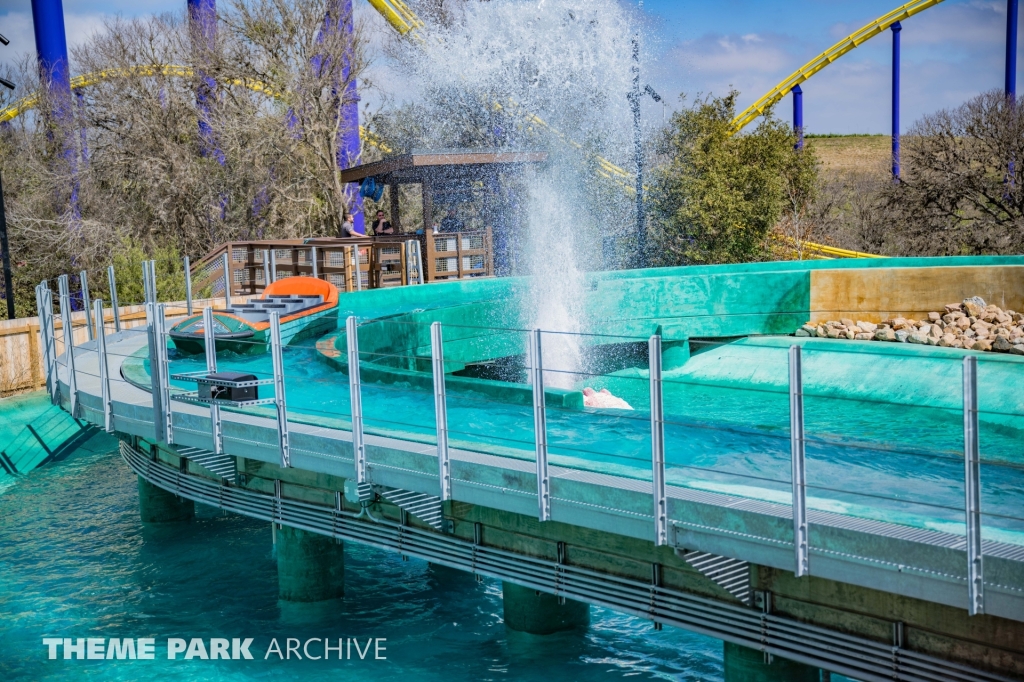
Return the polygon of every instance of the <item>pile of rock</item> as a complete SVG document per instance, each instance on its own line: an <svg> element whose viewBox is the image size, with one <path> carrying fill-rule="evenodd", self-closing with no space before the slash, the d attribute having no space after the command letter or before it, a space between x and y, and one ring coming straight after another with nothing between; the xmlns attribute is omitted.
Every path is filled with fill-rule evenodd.
<svg viewBox="0 0 1024 682"><path fill-rule="evenodd" d="M845 319L818 324L812 323L805 324L796 332L795 336L859 340L873 340L923 344L982 351L996 351L1024 355L1024 314L986 304L980 297L972 297L958 304L946 304L944 312L929 312L925 321L899 317L883 321L881 324Z"/></svg>

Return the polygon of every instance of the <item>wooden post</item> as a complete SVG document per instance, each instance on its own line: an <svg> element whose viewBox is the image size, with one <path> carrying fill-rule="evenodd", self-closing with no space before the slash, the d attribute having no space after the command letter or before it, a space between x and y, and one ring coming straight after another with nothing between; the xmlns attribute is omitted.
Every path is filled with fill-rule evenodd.
<svg viewBox="0 0 1024 682"><path fill-rule="evenodd" d="M485 267L487 276L494 276L494 263L493 234L492 227L487 226L484 242L485 250Z"/></svg>
<svg viewBox="0 0 1024 682"><path fill-rule="evenodd" d="M345 284L345 292L352 292L354 288L352 251L352 247L348 246L343 246L344 260Z"/></svg>
<svg viewBox="0 0 1024 682"><path fill-rule="evenodd" d="M400 257L401 279L401 284L404 286L409 284L408 263L408 243L404 242L398 242L401 244Z"/></svg>
<svg viewBox="0 0 1024 682"><path fill-rule="evenodd" d="M396 182L388 185L391 214L391 222L396 234L402 232L400 218L399 195L399 186Z"/></svg>
<svg viewBox="0 0 1024 682"><path fill-rule="evenodd" d="M228 270L227 275L229 279L225 284L228 307L231 303L231 298L234 294L233 288L234 286L234 263L233 258L234 248L233 250L234 242L229 242L226 247Z"/></svg>
<svg viewBox="0 0 1024 682"><path fill-rule="evenodd" d="M464 278L463 267L463 256L462 252L463 248L463 233L458 231L455 235L456 242L457 276L458 280Z"/></svg>
<svg viewBox="0 0 1024 682"><path fill-rule="evenodd" d="M424 255L424 265L425 281L430 282L436 281L436 242L432 233L428 230L425 234L425 241L426 247Z"/></svg>
<svg viewBox="0 0 1024 682"><path fill-rule="evenodd" d="M424 234L429 237L432 231L433 220L432 189L432 184L429 179L424 179L421 185L422 190L423 218Z"/></svg>

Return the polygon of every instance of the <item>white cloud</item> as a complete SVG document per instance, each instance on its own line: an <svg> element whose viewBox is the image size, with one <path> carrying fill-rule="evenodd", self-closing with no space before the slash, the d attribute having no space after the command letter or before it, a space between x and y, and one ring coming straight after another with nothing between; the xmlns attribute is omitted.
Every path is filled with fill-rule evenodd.
<svg viewBox="0 0 1024 682"><path fill-rule="evenodd" d="M902 22L902 126L904 130L923 115L959 104L978 93L1002 86L1006 6L1003 0L975 0L970 2L944 3ZM738 106L742 109L832 43L867 23L834 24L826 35L799 37L770 33L738 35L705 34L695 39L675 45L651 74L654 86L671 96L680 91L725 93L732 86L741 92ZM888 35L880 35L826 68L803 85L806 127L812 132L890 132L891 41ZM790 98L785 98L775 112L784 119L791 117Z"/></svg>
<svg viewBox="0 0 1024 682"><path fill-rule="evenodd" d="M13 60L26 54L35 55L35 43L31 13L22 12L10 12L0 18L1 32L10 40L10 44L3 52L4 61ZM65 13L65 32L69 50L75 46L85 42L92 36L105 30L105 22L113 17L102 13L89 13L85 14Z"/></svg>

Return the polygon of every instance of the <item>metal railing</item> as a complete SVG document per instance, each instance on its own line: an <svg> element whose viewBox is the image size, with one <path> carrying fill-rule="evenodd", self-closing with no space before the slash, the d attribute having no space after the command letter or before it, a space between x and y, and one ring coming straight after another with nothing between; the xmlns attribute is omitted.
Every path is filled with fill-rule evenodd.
<svg viewBox="0 0 1024 682"><path fill-rule="evenodd" d="M879 498L868 490L842 491L808 481L808 444L821 444L821 438L806 434L805 350L799 345L774 347L788 352L788 421L789 481L757 472L733 473L696 463L666 462L666 425L679 427L679 417L665 417L665 385L680 384L680 378L667 379L662 370L662 338L657 335L630 341L647 349L647 375L629 378L646 384L644 392L650 400L648 417L620 411L611 415L639 433L645 428L650 441L650 460L632 459L630 476L651 480L651 536L656 544L673 544L673 522L669 519L668 469L723 473L763 484L766 490L788 488L792 523L793 571L796 576L813 574L816 547L811 543L814 513L809 512L808 489ZM401 357L392 349L393 360L411 365L430 364L429 386L433 394L433 423L438 461L436 490L440 499L453 499L449 444L454 434L461 447L479 448L480 452L502 455L501 447L488 448L450 423L452 392L449 383L463 378L446 375L446 344L456 351L448 361L459 364L460 343L481 343L489 347L500 334L519 338L511 347L528 350L526 393L533 417L532 443L512 444L520 452L532 445L536 474L537 513L539 521L551 520L553 494L550 456L559 457L558 467L592 469L593 463L582 458L566 463L566 453L573 454L570 445L551 441L549 415L556 415L562 424L587 417L586 411L557 404L559 394L546 383L561 372L582 375L585 371L545 364L546 336L558 337L555 332L444 325L435 321L422 330L429 355ZM962 358L963 463L964 513L966 561L965 570L970 614L985 613L983 524L981 466L1006 466L981 457L979 432L978 355L969 355ZM366 420L363 404L367 386L362 379L365 358L385 355L379 348L360 349L358 319L346 319L346 351L354 460L353 478L360 484L367 483L369 462L365 445ZM149 340L153 403L158 439L174 443L173 403L177 394L171 390L164 306L150 302ZM274 403L277 413L276 427L281 466L291 466L285 387L288 369L284 361L278 318L271 321L272 378L258 381L274 385ZM104 428L112 430L111 393L102 301L95 300L93 306ZM55 321L49 289L41 284L36 293L40 302L48 385L59 392ZM67 277L59 279L65 342L64 364L67 368L68 401L73 415L79 407L74 345L70 333ZM207 375L218 371L211 309L204 309ZM213 451L223 453L223 436L219 401L207 400L211 415ZM692 423L684 424L691 439L718 426ZM953 511L932 501L917 502L907 498L900 502ZM721 430L732 438L751 433L730 426ZM482 398L460 392L456 396L461 405ZM1024 523L1024 519L991 511L986 515ZM913 457L949 457L948 453L910 453ZM779 435L756 434L779 443L785 442ZM511 396L512 385L506 382L500 388ZM376 381L369 390L385 390ZM758 502L750 508L778 505ZM755 387L736 390L771 392ZM857 446L871 450L875 446L863 443ZM388 434L403 437L399 428ZM498 403L483 401L485 408ZM448 339L444 329L455 332Z"/></svg>
<svg viewBox="0 0 1024 682"><path fill-rule="evenodd" d="M310 276L326 280L346 292L464 278L494 275L492 231L488 228L480 231L423 235L400 235L339 239L246 241L224 243L193 264L187 263L186 288L200 291L209 288L217 295L225 295L224 282L228 282L231 296L259 294L269 283L291 276Z"/></svg>

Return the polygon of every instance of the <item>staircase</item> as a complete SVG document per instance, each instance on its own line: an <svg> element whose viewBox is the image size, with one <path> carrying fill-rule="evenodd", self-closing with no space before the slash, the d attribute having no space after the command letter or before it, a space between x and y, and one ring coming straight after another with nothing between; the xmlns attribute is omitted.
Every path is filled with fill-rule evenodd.
<svg viewBox="0 0 1024 682"><path fill-rule="evenodd" d="M751 589L750 580L750 564L744 561L696 551L682 551L678 552L686 562L703 575L711 580L745 604L750 604Z"/></svg>
<svg viewBox="0 0 1024 682"><path fill-rule="evenodd" d="M225 480L235 483L237 475L237 457L225 454L217 454L211 451L194 447L181 447L177 449L178 455L197 464Z"/></svg>
<svg viewBox="0 0 1024 682"><path fill-rule="evenodd" d="M94 426L76 419L58 406L50 406L21 428L11 440L0 449L0 478L14 477L25 474L48 463L63 459L85 442L101 431Z"/></svg>
<svg viewBox="0 0 1024 682"><path fill-rule="evenodd" d="M436 530L441 532L443 519L442 503L440 497L399 489L390 489L381 493L381 497L395 505L409 514L417 518Z"/></svg>

